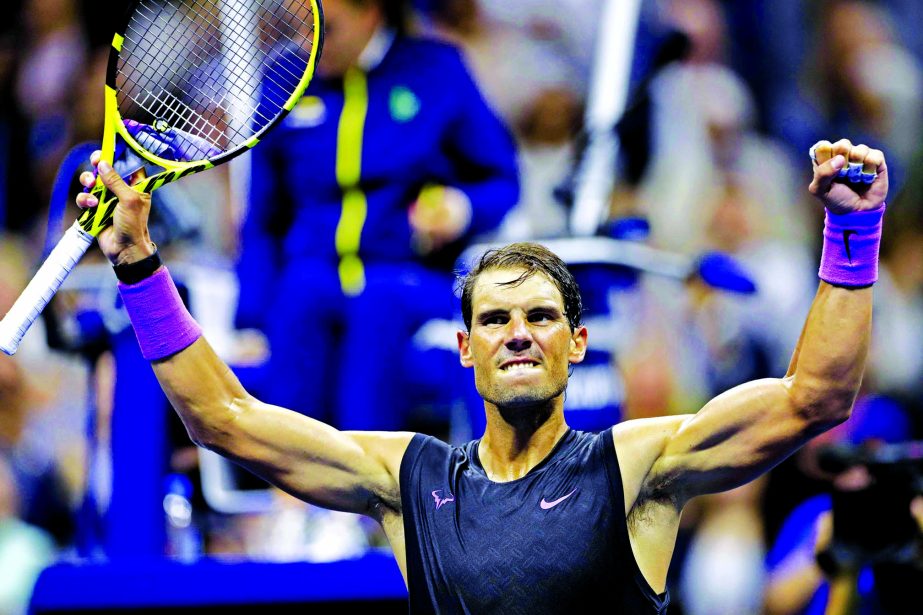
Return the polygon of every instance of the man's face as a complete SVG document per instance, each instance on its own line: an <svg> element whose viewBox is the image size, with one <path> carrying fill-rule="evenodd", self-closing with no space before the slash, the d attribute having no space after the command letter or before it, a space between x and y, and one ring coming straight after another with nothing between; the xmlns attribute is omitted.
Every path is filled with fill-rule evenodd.
<svg viewBox="0 0 923 615"><path fill-rule="evenodd" d="M335 77L342 76L350 66L355 65L362 52L375 31L383 22L381 11L376 2L355 3L350 0L324 0L325 36L323 49L318 65L318 73L325 77Z"/></svg>
<svg viewBox="0 0 923 615"><path fill-rule="evenodd" d="M458 340L462 366L474 367L477 390L486 401L499 407L511 408L541 404L561 395L566 387L570 364L582 361L585 354L587 334L585 326L572 332L565 314L562 295L555 284L543 273L535 273L516 286L502 284L518 279L525 270L514 268L489 270L478 276L472 295L472 320L470 333L458 332Z"/></svg>

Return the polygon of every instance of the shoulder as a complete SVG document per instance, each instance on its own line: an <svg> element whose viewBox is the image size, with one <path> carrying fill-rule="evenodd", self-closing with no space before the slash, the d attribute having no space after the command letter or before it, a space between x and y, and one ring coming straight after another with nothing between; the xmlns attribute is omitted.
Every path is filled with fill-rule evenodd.
<svg viewBox="0 0 923 615"><path fill-rule="evenodd" d="M461 447L451 445L435 437L419 433L403 432L364 432L364 438L375 438L375 446L386 455L389 470L396 477L409 477L413 472L415 467L425 466L442 465L449 462L457 457L466 457L472 443Z"/></svg>
<svg viewBox="0 0 923 615"><path fill-rule="evenodd" d="M615 448L619 464L625 498L626 514L632 509L642 493L654 465L664 452L669 441L692 415L676 415L626 421L615 426L611 430L612 444Z"/></svg>
<svg viewBox="0 0 923 615"><path fill-rule="evenodd" d="M414 443L426 439L426 437L412 432L387 432L358 431L354 432L346 432L349 437L360 446L366 454L378 460L381 465L387 470L388 474L397 479L400 473L401 464L407 452Z"/></svg>

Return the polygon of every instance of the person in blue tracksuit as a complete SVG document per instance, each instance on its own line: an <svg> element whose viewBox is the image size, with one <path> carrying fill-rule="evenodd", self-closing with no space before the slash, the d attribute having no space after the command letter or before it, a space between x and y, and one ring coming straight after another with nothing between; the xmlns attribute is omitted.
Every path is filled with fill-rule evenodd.
<svg viewBox="0 0 923 615"><path fill-rule="evenodd" d="M389 0L325 0L326 38L316 77L293 112L253 153L248 212L242 231L239 262L240 296L235 325L242 328L259 328L267 334L271 356L254 385L270 401L330 421L342 428L385 429L402 427L402 352L414 330L431 317L452 318L451 264L466 240L494 229L519 198L519 184L512 136L488 107L454 46L404 35L400 25L399 5ZM349 386L356 371L363 373L363 387ZM264 84L264 96L272 96L272 84Z"/></svg>

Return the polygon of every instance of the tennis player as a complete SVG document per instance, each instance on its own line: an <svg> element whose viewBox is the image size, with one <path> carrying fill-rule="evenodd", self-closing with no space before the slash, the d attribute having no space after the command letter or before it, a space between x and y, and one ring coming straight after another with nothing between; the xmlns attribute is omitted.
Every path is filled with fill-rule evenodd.
<svg viewBox="0 0 923 615"><path fill-rule="evenodd" d="M883 152L845 141L821 142L812 149L814 177L809 189L827 208L819 288L785 378L749 382L714 398L695 415L627 421L599 434L574 432L565 423L562 404L570 366L584 359L588 333L581 323L581 297L563 261L537 244L515 244L487 254L464 281L463 313L467 330L457 334L462 364L472 368L488 417L484 436L459 448L413 433L342 432L298 413L264 404L248 394L201 336L199 327L184 308L146 230L150 198L129 189L108 164L98 164L104 183L120 200L113 227L100 236L100 245L121 279L120 290L144 353L195 442L231 458L311 504L372 516L384 527L408 587L413 613L582 613L601 605L617 613L665 613L669 599L664 587L683 507L694 496L734 488L764 473L811 438L848 418L861 380L869 344L872 301L888 178ZM356 386L361 386L363 356L356 356Z"/></svg>

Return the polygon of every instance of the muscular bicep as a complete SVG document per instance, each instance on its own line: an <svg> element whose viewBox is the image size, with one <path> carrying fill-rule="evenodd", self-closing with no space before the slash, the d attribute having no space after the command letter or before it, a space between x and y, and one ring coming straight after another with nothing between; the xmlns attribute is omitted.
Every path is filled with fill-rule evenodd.
<svg viewBox="0 0 923 615"><path fill-rule="evenodd" d="M666 443L662 453L653 466L644 487L649 496L669 498L681 504L698 495L728 490L750 481L780 462L824 428L797 409L792 397L790 379L764 379L741 385L713 399L696 414L685 419Z"/></svg>
<svg viewBox="0 0 923 615"><path fill-rule="evenodd" d="M412 437L410 433L342 432L321 422L295 412L263 403L248 394L231 371L217 356L205 340L200 339L188 348L164 361L154 363L153 367L163 389L195 442L235 461L277 486L310 503L333 509L374 515L382 513L381 504L396 511L399 507L399 466L404 452Z"/></svg>
<svg viewBox="0 0 923 615"><path fill-rule="evenodd" d="M243 404L233 430L233 437L227 440L235 445L220 452L286 491L312 504L343 511L380 516L382 506L392 511L399 511L400 501L398 480L400 461L413 433L343 432L316 420L285 409L265 404L252 399Z"/></svg>

